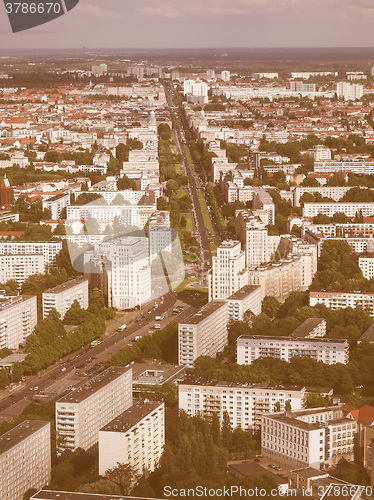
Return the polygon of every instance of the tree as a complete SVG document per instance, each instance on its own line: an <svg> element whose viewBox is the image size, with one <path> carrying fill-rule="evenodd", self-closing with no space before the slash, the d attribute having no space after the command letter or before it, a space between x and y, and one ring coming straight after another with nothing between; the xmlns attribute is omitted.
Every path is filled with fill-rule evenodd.
<svg viewBox="0 0 374 500"><path fill-rule="evenodd" d="M279 307L279 303L278 301L275 297L267 296L262 300L262 313L266 314L269 318L273 318L276 317Z"/></svg>
<svg viewBox="0 0 374 500"><path fill-rule="evenodd" d="M112 481L105 479L99 479L98 481L91 483L86 483L80 486L77 491L79 492L86 493L112 495L120 495L121 493L119 486Z"/></svg>
<svg viewBox="0 0 374 500"><path fill-rule="evenodd" d="M0 371L0 388L3 389L9 385L10 383L9 377L7 372L3 367Z"/></svg>
<svg viewBox="0 0 374 500"><path fill-rule="evenodd" d="M307 177L302 181L301 186L306 187L319 187L320 185L317 179L313 177Z"/></svg>
<svg viewBox="0 0 374 500"><path fill-rule="evenodd" d="M134 179L129 179L126 174L124 176L118 179L117 182L117 190L120 191L129 189L136 190L136 183Z"/></svg>
<svg viewBox="0 0 374 500"><path fill-rule="evenodd" d="M105 477L117 485L118 485L121 494L128 495L136 482L138 478L135 468L129 464L121 463L117 462L117 466L106 471Z"/></svg>

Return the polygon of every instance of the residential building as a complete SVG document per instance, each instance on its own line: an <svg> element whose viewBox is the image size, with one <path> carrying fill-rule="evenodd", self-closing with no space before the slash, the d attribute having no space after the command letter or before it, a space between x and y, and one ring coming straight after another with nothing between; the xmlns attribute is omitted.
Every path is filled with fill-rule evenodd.
<svg viewBox="0 0 374 500"><path fill-rule="evenodd" d="M138 402L99 430L99 474L103 476L108 469L115 468L118 463L125 463L131 465L140 476L146 472L150 473L154 471L158 465L162 454L165 441L164 403L154 402Z"/></svg>
<svg viewBox="0 0 374 500"><path fill-rule="evenodd" d="M369 159L369 160L364 159L358 160L339 161L341 160L327 160L315 161L314 166L314 173L319 174L339 172L340 171L346 174L350 172L357 174L369 175L373 175L374 171L374 161Z"/></svg>
<svg viewBox="0 0 374 500"><path fill-rule="evenodd" d="M61 398L56 403L56 428L58 444L58 451L62 452L66 449L74 450L79 447L86 451L99 442L99 430L130 407L132 406L132 368L110 367L104 371Z"/></svg>
<svg viewBox="0 0 374 500"><path fill-rule="evenodd" d="M0 491L0 498L3 500L23 500L25 492L32 488L38 489L48 485L51 479L51 422L34 420L26 420L1 436L0 437L0 468L1 472Z"/></svg>
<svg viewBox="0 0 374 500"><path fill-rule="evenodd" d="M374 278L374 254L369 254L367 255L362 255L359 257L359 261L358 263L364 277L365 278L369 280L373 278Z"/></svg>
<svg viewBox="0 0 374 500"><path fill-rule="evenodd" d="M9 180L7 179L6 172L0 186L0 209L3 210L10 210L12 205L12 191L11 189Z"/></svg>
<svg viewBox="0 0 374 500"><path fill-rule="evenodd" d="M291 254L284 259L279 261L275 261L268 264L264 264L248 271L248 283L251 285L260 285L262 298L266 296L274 296L278 301L283 302L289 296L292 291L299 291L303 289L303 269L304 263L300 256Z"/></svg>
<svg viewBox="0 0 374 500"><path fill-rule="evenodd" d="M364 86L360 84L354 84L347 82L337 82L337 97L342 98L347 101L349 100L353 100L359 99L363 96L364 92Z"/></svg>
<svg viewBox="0 0 374 500"><path fill-rule="evenodd" d="M316 91L316 84L312 83L304 83L303 81L295 80L290 82L290 91L292 92L303 93L307 93L311 92L315 93Z"/></svg>
<svg viewBox="0 0 374 500"><path fill-rule="evenodd" d="M360 343L366 341L370 343L374 344L374 321L367 329L359 338L356 343Z"/></svg>
<svg viewBox="0 0 374 500"><path fill-rule="evenodd" d="M66 313L74 302L76 300L78 302L82 309L87 309L89 305L88 286L88 280L76 279L64 283L46 291L42 295L43 318L47 317L52 309L54 309L60 314L62 319L64 318Z"/></svg>
<svg viewBox="0 0 374 500"><path fill-rule="evenodd" d="M313 307L318 304L323 304L327 307L335 310L349 308L347 307L362 309L372 316L374 316L374 293L368 292L342 292L320 291L309 291L309 305Z"/></svg>
<svg viewBox="0 0 374 500"><path fill-rule="evenodd" d="M266 210L269 214L269 220L268 224L273 225L275 222L275 206L272 197L263 187L259 187L255 189L253 200L253 208L255 209Z"/></svg>
<svg viewBox="0 0 374 500"><path fill-rule="evenodd" d="M316 202L308 202L304 204L303 211L303 217L312 218L320 214L326 215L331 218L336 213L344 213L347 217L352 218L359 215L364 217L370 217L374 215L374 204L370 202L338 202L334 203Z"/></svg>
<svg viewBox="0 0 374 500"><path fill-rule="evenodd" d="M315 161L331 160L331 149L323 145L318 144L313 147L313 148L309 150L309 155L310 153L313 157Z"/></svg>
<svg viewBox="0 0 374 500"><path fill-rule="evenodd" d="M221 72L221 80L226 81L230 81L231 76L230 71L225 70Z"/></svg>
<svg viewBox="0 0 374 500"><path fill-rule="evenodd" d="M311 317L313 318L308 318L297 327L290 335L291 337L308 339L325 337L326 333L326 320L323 318L317 318Z"/></svg>
<svg viewBox="0 0 374 500"><path fill-rule="evenodd" d="M248 336L244 335L237 338L237 363L241 365L249 365L258 358L270 357L290 362L293 357L309 357L329 365L338 363L347 364L349 360L349 345L347 340L343 339L299 338L295 337L253 336Z"/></svg>
<svg viewBox="0 0 374 500"><path fill-rule="evenodd" d="M213 301L204 306L181 322L178 326L178 357L180 365L193 366L194 360L201 356L215 356L218 352L222 351L227 342L228 304L223 301Z"/></svg>
<svg viewBox="0 0 374 500"><path fill-rule="evenodd" d="M106 269L108 276L108 302L110 306L120 310L131 309L137 307L142 307L151 300L151 270L149 253L148 240L144 237L129 236L127 237L121 237L105 242L101 246L101 250L110 263L109 269Z"/></svg>
<svg viewBox="0 0 374 500"><path fill-rule="evenodd" d="M45 267L47 268L54 265L56 258L57 254L61 251L62 247L62 242L58 241L54 242L44 242L22 241L0 241L0 255L13 255L20 254L24 255L35 254L43 254Z"/></svg>
<svg viewBox="0 0 374 500"><path fill-rule="evenodd" d="M0 283L5 283L9 280L16 280L21 286L28 277L37 274L45 274L44 256L41 254L2 254L0 257Z"/></svg>
<svg viewBox="0 0 374 500"><path fill-rule="evenodd" d="M28 336L32 334L37 323L37 296L7 296L3 294L0 298L0 349L6 348L16 350L23 344Z"/></svg>
<svg viewBox="0 0 374 500"><path fill-rule="evenodd" d="M104 75L108 72L108 69L107 64L104 63L100 64L92 65L92 69L91 71L93 76L100 77Z"/></svg>
<svg viewBox="0 0 374 500"><path fill-rule="evenodd" d="M238 241L228 240L222 242L217 248L217 255L212 257L212 269L209 275L209 301L226 299L244 286L248 285L248 276L245 265L245 253L241 249L241 243Z"/></svg>
<svg viewBox="0 0 374 500"><path fill-rule="evenodd" d="M335 465L342 459L349 461L354 461L354 442L357 431L357 424L350 411L340 406L328 407L294 411L279 412L262 416L262 431L261 444L262 454L268 458L278 461L292 467L313 467L317 469L323 469Z"/></svg>
<svg viewBox="0 0 374 500"><path fill-rule="evenodd" d="M218 382L210 383L187 381L179 384L179 409L185 411L189 416L204 415L210 417L216 415L222 425L224 413L228 414L232 429L239 427L246 431L254 431L260 428L262 415L273 411L277 408L285 411L286 405L295 410L303 409L306 390L304 386L272 386L265 384L237 384L230 382Z"/></svg>
<svg viewBox="0 0 374 500"><path fill-rule="evenodd" d="M262 301L261 290L260 286L245 285L225 300L228 305L228 321L244 321L247 312L256 316L261 313L261 305Z"/></svg>
<svg viewBox="0 0 374 500"><path fill-rule="evenodd" d="M56 221L60 219L61 213L63 209L70 205L70 192L66 193L60 194L47 199L42 201L43 210L50 210L51 214L51 220Z"/></svg>
<svg viewBox="0 0 374 500"><path fill-rule="evenodd" d="M298 186L294 188L293 195L294 193L293 202L294 206L300 206L300 198L306 193L314 194L318 193L327 198L331 198L335 201L339 201L352 187L348 186L339 187L341 186L309 187Z"/></svg>

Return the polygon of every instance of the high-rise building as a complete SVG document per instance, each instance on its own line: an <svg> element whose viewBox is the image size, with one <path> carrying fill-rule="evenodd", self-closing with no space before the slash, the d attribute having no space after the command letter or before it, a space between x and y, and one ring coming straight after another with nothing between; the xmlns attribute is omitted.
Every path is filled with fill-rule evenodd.
<svg viewBox="0 0 374 500"><path fill-rule="evenodd" d="M42 295L43 318L47 317L52 309L55 309L60 314L62 319L75 300L79 303L82 309L87 309L89 304L88 289L88 280L76 279L64 283L46 291Z"/></svg>
<svg viewBox="0 0 374 500"><path fill-rule="evenodd" d="M324 469L335 465L343 459L353 462L354 456L354 443L357 430L357 423L349 410L339 406L318 408L269 414L262 416L262 427L261 448L262 454L268 458L278 461L292 467L313 467L317 469Z"/></svg>
<svg viewBox="0 0 374 500"><path fill-rule="evenodd" d="M165 442L164 403L154 402L138 402L99 430L99 474L104 475L107 470L116 467L118 463L128 463L141 475L147 472L152 472L156 469L162 454Z"/></svg>
<svg viewBox="0 0 374 500"><path fill-rule="evenodd" d="M316 84L312 83L305 83L301 81L296 80L290 82L290 91L292 92L305 93L312 93L316 92Z"/></svg>
<svg viewBox="0 0 374 500"><path fill-rule="evenodd" d="M363 96L364 92L364 88L362 84L354 84L347 82L337 82L337 97L342 98L347 101L350 100L354 100L359 99Z"/></svg>
<svg viewBox="0 0 374 500"><path fill-rule="evenodd" d="M98 65L93 65L91 71L93 76L99 77L104 75L107 74L108 70L107 64L103 63Z"/></svg>
<svg viewBox="0 0 374 500"><path fill-rule="evenodd" d="M8 254L4 255L0 255L0 283L5 283L9 280L15 280L21 286L28 277L37 274L44 274L45 271L44 258L42 254L32 254L26 255L20 254L12 255Z"/></svg>
<svg viewBox="0 0 374 500"><path fill-rule="evenodd" d="M132 368L110 367L78 388L59 399L56 403L56 429L58 441L58 451L62 452L66 449L74 450L79 447L86 451L99 442L99 430L130 407L132 406Z"/></svg>
<svg viewBox="0 0 374 500"><path fill-rule="evenodd" d="M19 254L23 255L32 254L43 254L44 258L44 263L46 268L55 264L57 254L61 251L62 247L62 242L58 241L41 242L25 241L0 241L0 255L14 255Z"/></svg>
<svg viewBox="0 0 374 500"><path fill-rule="evenodd" d="M0 348L18 349L20 345L24 343L27 337L32 334L37 322L37 296L6 296L4 295L0 297Z"/></svg>
<svg viewBox="0 0 374 500"><path fill-rule="evenodd" d="M3 500L23 500L26 492L32 488L39 489L49 484L51 477L51 427L50 422L34 420L26 420L9 431L0 436L0 468L1 472L0 491L0 498Z"/></svg>
<svg viewBox="0 0 374 500"><path fill-rule="evenodd" d="M225 70L221 72L221 80L226 81L230 81L231 76L230 71Z"/></svg>
<svg viewBox="0 0 374 500"><path fill-rule="evenodd" d="M211 80L215 80L216 76L215 75L215 71L213 70L207 70L206 73L208 79Z"/></svg>
<svg viewBox="0 0 374 500"><path fill-rule="evenodd" d="M202 414L210 417L216 414L222 424L225 411L228 414L232 428L241 427L244 431L260 429L262 414L274 412L277 408L284 411L287 403L293 411L303 409L306 392L306 388L302 386L272 386L265 384L237 384L230 382L215 382L211 383L195 382L184 382L179 385L179 408L185 411L190 417Z"/></svg>
<svg viewBox="0 0 374 500"><path fill-rule="evenodd" d="M212 269L209 275L209 301L226 299L241 288L248 284L248 277L245 265L245 253L241 249L241 243L238 241L233 241L223 241L217 249L217 255L212 257Z"/></svg>
<svg viewBox="0 0 374 500"><path fill-rule="evenodd" d="M227 298L226 301L228 305L228 317L229 321L245 321L245 313L249 312L255 316L259 315L261 312L261 305L262 299L260 286L256 286L246 285Z"/></svg>
<svg viewBox="0 0 374 500"><path fill-rule="evenodd" d="M179 346L178 355L180 365L193 366L194 360L201 356L215 356L218 352L222 351L227 342L228 304L222 301L213 301L204 306L181 322L178 327L178 342Z"/></svg>

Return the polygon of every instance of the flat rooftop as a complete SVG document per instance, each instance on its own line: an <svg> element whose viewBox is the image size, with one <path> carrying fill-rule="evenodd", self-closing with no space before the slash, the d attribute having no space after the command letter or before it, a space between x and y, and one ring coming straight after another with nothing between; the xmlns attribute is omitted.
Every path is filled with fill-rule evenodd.
<svg viewBox="0 0 374 500"><path fill-rule="evenodd" d="M349 342L345 339L337 339L315 338L310 338L288 337L269 336L255 335L252 336L248 335L243 335L239 337L238 336L238 340L242 339L245 340L267 340L277 342L290 342L294 343L301 342L318 344L319 343L334 343L343 344Z"/></svg>
<svg viewBox="0 0 374 500"><path fill-rule="evenodd" d="M322 322L326 323L326 320L323 318L308 318L293 331L290 335L292 337L302 338L309 334L312 330L319 326Z"/></svg>
<svg viewBox="0 0 374 500"><path fill-rule="evenodd" d="M304 467L306 468L291 470L290 473L296 474L301 477L306 478L313 478L328 477L329 475L328 473L320 471L320 470L310 467Z"/></svg>
<svg viewBox="0 0 374 500"><path fill-rule="evenodd" d="M55 287L45 291L44 293L51 293L58 294L63 292L76 286L80 285L86 282L88 287L88 280L82 279L73 279L59 285Z"/></svg>
<svg viewBox="0 0 374 500"><path fill-rule="evenodd" d="M23 422L4 434L0 436L0 455L8 451L26 439L30 436L35 432L41 430L43 427L51 425L49 421L43 421L37 420L33 421L29 420L26 420Z"/></svg>
<svg viewBox="0 0 374 500"><path fill-rule="evenodd" d="M133 379L133 385L161 385L174 380L183 375L186 371L186 367L177 365L163 364L158 360L146 360L143 362L135 363L131 364Z"/></svg>
<svg viewBox="0 0 374 500"><path fill-rule="evenodd" d="M321 429L320 428L320 426L315 423L309 423L299 420L296 418L292 418L287 416L282 412L283 413L278 413L266 415L263 416L265 417L269 416L272 420L275 420L282 423L287 424L291 426L300 428L300 429L308 431Z"/></svg>
<svg viewBox="0 0 374 500"><path fill-rule="evenodd" d="M246 390L251 389L255 389L293 391L300 391L306 386L300 385L294 385L296 386L286 385L288 386L280 385L278 386L259 383L250 384L250 383L243 384L239 383L225 381L213 382L195 381L193 380L189 381L187 380L180 383L178 387L185 386L215 387L230 388L242 389Z"/></svg>
<svg viewBox="0 0 374 500"><path fill-rule="evenodd" d="M86 382L81 385L74 391L72 391L61 398L56 403L63 403L67 404L72 403L79 403L89 397L96 392L120 377L127 372L132 370L131 368L125 367L110 367L95 377Z"/></svg>
<svg viewBox="0 0 374 500"><path fill-rule="evenodd" d="M180 325L191 324L198 324L204 320L212 314L217 311L222 307L226 305L226 301L213 301L215 302L210 302L199 309L199 310L188 317L182 322L181 321Z"/></svg>
<svg viewBox="0 0 374 500"><path fill-rule="evenodd" d="M244 298L260 288L260 286L256 285L246 285L237 291L225 300L240 300L244 299Z"/></svg>
<svg viewBox="0 0 374 500"><path fill-rule="evenodd" d="M154 411L160 407L164 403L156 402L151 402L147 403L137 403L131 407L100 429L100 431L115 432L126 432L132 428Z"/></svg>
<svg viewBox="0 0 374 500"><path fill-rule="evenodd" d="M34 298L36 296L30 295L21 295L19 296L5 296L0 297L0 310L2 310L14 305L19 304L27 300Z"/></svg>
<svg viewBox="0 0 374 500"><path fill-rule="evenodd" d="M100 494L69 492L59 491L41 490L32 496L30 500L161 500L157 499L145 497L139 497L123 496Z"/></svg>

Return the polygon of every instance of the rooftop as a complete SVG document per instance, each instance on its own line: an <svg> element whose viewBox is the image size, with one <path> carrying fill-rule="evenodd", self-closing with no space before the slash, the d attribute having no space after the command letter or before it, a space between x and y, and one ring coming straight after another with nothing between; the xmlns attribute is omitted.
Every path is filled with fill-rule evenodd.
<svg viewBox="0 0 374 500"><path fill-rule="evenodd" d="M186 370L186 366L181 366L161 363L159 360L146 360L143 362L134 363L131 365L133 377L133 385L161 385L167 382L170 382L183 375Z"/></svg>
<svg viewBox="0 0 374 500"><path fill-rule="evenodd" d="M41 490L32 496L30 500L159 500L142 497L119 496L115 495L97 494L87 493L69 492L57 491Z"/></svg>
<svg viewBox="0 0 374 500"><path fill-rule="evenodd" d="M89 397L96 392L131 370L131 368L125 367L110 367L95 377L86 382L79 386L76 390L69 393L64 396L57 401L57 403L63 403L67 404L72 403L79 403Z"/></svg>
<svg viewBox="0 0 374 500"><path fill-rule="evenodd" d="M374 343L374 321L368 328L359 338L357 342L360 342L367 341L371 343Z"/></svg>
<svg viewBox="0 0 374 500"><path fill-rule="evenodd" d="M0 455L8 451L21 442L26 439L30 436L35 432L41 430L45 426L49 426L51 422L36 420L32 421L30 420L26 420L23 422L4 434L0 436Z"/></svg>
<svg viewBox="0 0 374 500"><path fill-rule="evenodd" d="M292 337L300 338L305 337L314 329L320 325L322 323L327 321L323 318L307 318L304 322L295 329L290 335Z"/></svg>
<svg viewBox="0 0 374 500"><path fill-rule="evenodd" d="M51 293L58 294L63 292L69 289L82 284L86 282L88 287L88 280L80 279L73 279L59 285L55 287L45 291L44 293Z"/></svg>
<svg viewBox="0 0 374 500"><path fill-rule="evenodd" d="M198 324L215 312L226 305L226 301L214 301L210 302L199 309L199 310L188 317L182 322L181 321L180 325L191 324Z"/></svg>
<svg viewBox="0 0 374 500"><path fill-rule="evenodd" d="M199 386L220 387L242 389L255 389L293 391L301 391L306 386L300 385L294 385L296 386L288 385L287 386L279 385L280 386L258 383L251 384L249 383L244 383L242 384L233 382L223 381L215 382L193 381L194 380L189 381L187 380L179 384L179 386Z"/></svg>
<svg viewBox="0 0 374 500"><path fill-rule="evenodd" d="M244 340L248 339L249 340L270 340L276 342L288 342L294 343L301 342L318 344L319 343L334 343L343 344L348 343L346 339L337 339L315 338L306 338L308 339L297 337L286 337L274 336L252 335L243 335L239 337L238 336L238 340L242 339Z"/></svg>
<svg viewBox="0 0 374 500"><path fill-rule="evenodd" d="M240 289L230 296L227 300L240 300L249 295L260 288L260 286L250 285L246 285Z"/></svg>
<svg viewBox="0 0 374 500"><path fill-rule="evenodd" d="M137 403L131 407L100 429L100 431L115 432L126 432L135 426L141 421L148 416L154 411L164 405L163 403L157 402L150 402L148 403Z"/></svg>

